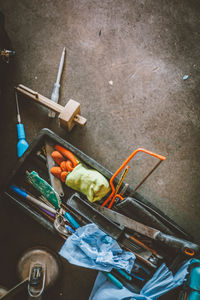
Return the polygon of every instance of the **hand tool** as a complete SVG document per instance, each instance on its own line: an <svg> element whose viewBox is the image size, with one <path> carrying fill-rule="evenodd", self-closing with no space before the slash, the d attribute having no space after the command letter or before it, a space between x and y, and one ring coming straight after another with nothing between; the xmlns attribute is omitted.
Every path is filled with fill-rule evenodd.
<svg viewBox="0 0 200 300"><path fill-rule="evenodd" d="M76 221L71 215L70 213L69 215L69 213L65 211L64 216L75 229L79 228L80 226Z"/></svg>
<svg viewBox="0 0 200 300"><path fill-rule="evenodd" d="M45 162L46 164L46 158L43 154L41 150L38 150L36 154L37 157L41 159L41 161Z"/></svg>
<svg viewBox="0 0 200 300"><path fill-rule="evenodd" d="M47 199L49 200L51 204L55 207L56 210L61 211L61 200L57 192L43 179L39 176L37 172L33 171L31 173L27 172L27 178L30 183ZM72 216L72 215L67 212L63 210L62 211L60 214L64 216L75 229L76 229L80 226L79 225L76 221Z"/></svg>
<svg viewBox="0 0 200 300"><path fill-rule="evenodd" d="M144 208L143 203L135 198L129 197L125 197L123 201L118 201L115 206L116 211L117 211L126 216L139 222L142 220L143 224L158 229L164 233L172 235L174 235L174 231L170 230L168 225L167 227L162 221L164 220L159 220L157 217L157 213L156 216L153 212L149 211L150 207L146 205ZM185 237L179 236L183 238Z"/></svg>
<svg viewBox="0 0 200 300"><path fill-rule="evenodd" d="M130 274L132 276L136 276L142 280L140 281L145 281L149 280L152 275L152 272L142 265L136 260L134 263L133 267Z"/></svg>
<svg viewBox="0 0 200 300"><path fill-rule="evenodd" d="M134 274L135 273L130 273L131 275L132 276L137 279L143 281L145 281L145 279Z"/></svg>
<svg viewBox="0 0 200 300"><path fill-rule="evenodd" d="M40 198L38 199L45 203L49 206L53 208L55 207L42 195L41 195L37 198Z"/></svg>
<svg viewBox="0 0 200 300"><path fill-rule="evenodd" d="M28 171L26 172L28 181L44 196L47 200L49 200L52 205L57 209L59 209L61 201L59 196L57 192L43 179L39 176L37 172L33 171L29 173Z"/></svg>
<svg viewBox="0 0 200 300"><path fill-rule="evenodd" d="M63 197L64 195L64 194L61 181L50 173L52 172L50 171L53 166L55 166L55 163L51 155L54 150L54 148L52 144L50 144L50 142L45 141L45 146L47 162L47 166L49 174L49 177L51 185L55 191L59 194L60 197Z"/></svg>
<svg viewBox="0 0 200 300"><path fill-rule="evenodd" d="M121 269L115 269L118 273L129 281L133 280L132 279L132 277L123 270Z"/></svg>
<svg viewBox="0 0 200 300"><path fill-rule="evenodd" d="M115 196L118 192L125 178L130 167L128 166L126 166L120 178L115 190L115 194L114 194Z"/></svg>
<svg viewBox="0 0 200 300"><path fill-rule="evenodd" d="M71 198L67 200L67 206L74 210L83 217L90 222L93 222L99 226L105 233L109 235L113 238L117 240L121 237L124 227L117 225L112 221L106 217L97 210L87 202L82 199L79 195L78 193L74 193Z"/></svg>
<svg viewBox="0 0 200 300"><path fill-rule="evenodd" d="M66 227L64 221L63 217L59 215L55 218L54 223L54 227L58 232L64 236L68 237L69 236L70 236L73 230L69 225L69 228ZM69 229L70 227L70 231Z"/></svg>
<svg viewBox="0 0 200 300"><path fill-rule="evenodd" d="M17 123L18 121L17 128L18 141L17 146L17 154L20 158L27 149L29 145L26 140L25 132L24 127L25 126L21 123L21 119L19 109L18 98L16 90L15 93L16 102L17 112Z"/></svg>
<svg viewBox="0 0 200 300"><path fill-rule="evenodd" d="M61 208L62 208L66 211L67 211L71 214L72 214L76 217L76 221L77 219L79 223L80 221L81 226L87 225L88 223L88 222L84 220L86 219L84 219L78 214L73 211L68 207L64 204L62 202L61 204Z"/></svg>
<svg viewBox="0 0 200 300"><path fill-rule="evenodd" d="M113 221L98 211L95 207L91 205L80 197L78 193L73 194L67 201L67 205L74 211L90 222L93 222L98 225L100 229L101 229L107 234L118 241L120 245L131 251L141 260L147 264L152 268L157 268L158 264L160 264L163 258L155 252L157 251L151 249L147 246L133 237L124 232L124 226L118 225Z"/></svg>
<svg viewBox="0 0 200 300"><path fill-rule="evenodd" d="M200 251L200 246L196 244L189 241L165 234L158 230L151 227L145 225L127 217L117 212L101 206L93 204L97 210L118 224L119 224L137 232L154 240L155 240L159 241L168 246L179 249L179 250L183 252L186 256L191 257L198 254Z"/></svg>
<svg viewBox="0 0 200 300"><path fill-rule="evenodd" d="M125 199L119 194L116 194L115 192L115 188L113 183L115 178L127 164L137 153L142 152L157 158L160 160L158 164L148 173L142 181L137 187L134 191L135 192L141 185L152 173L158 166L163 161L166 159L164 156L160 155L157 154L142 148L138 148L126 159L120 167L114 174L111 178L110 180L110 184L112 191L110 195L105 201L102 205L103 206L104 206L110 201L108 208L111 208L114 202L117 197L121 199L121 200Z"/></svg>
<svg viewBox="0 0 200 300"><path fill-rule="evenodd" d="M46 213L52 217L52 215L55 219L54 224L55 229L64 235L65 235L69 236L69 232L71 233L75 232L74 231L70 226L65 224L64 221L64 219L70 220L69 222L74 228L78 228L79 227L79 224L75 221L71 215L63 210L58 212L56 209L51 207L44 203L40 201L34 197L30 195L25 191L18 187L13 185L11 185L10 188L19 195L24 198L30 201L38 206L43 210L44 209Z"/></svg>
<svg viewBox="0 0 200 300"><path fill-rule="evenodd" d="M10 188L19 195L24 198L27 199L33 203L45 209L54 214L57 214L57 211L53 208L49 206L41 201L40 201L34 197L29 194L25 191L18 187L14 185L11 185Z"/></svg>
<svg viewBox="0 0 200 300"><path fill-rule="evenodd" d="M108 272L102 271L103 274L116 286L120 289L122 289L124 286L123 285L115 276Z"/></svg>
<svg viewBox="0 0 200 300"><path fill-rule="evenodd" d="M126 182L125 184L121 190L119 194L121 195L119 196L123 196L126 192L129 186L128 182L127 184Z"/></svg>
<svg viewBox="0 0 200 300"><path fill-rule="evenodd" d="M129 197L124 198L124 199L116 204L115 208L121 213L139 222L140 222L142 219L144 224L149 226L158 229L164 233L171 235L175 235L176 236L187 240L191 240L192 237L188 234L181 228L175 223L165 215L159 209L154 207L150 202L144 202L144 198L140 196L142 195L136 194L137 198Z"/></svg>
<svg viewBox="0 0 200 300"><path fill-rule="evenodd" d="M155 250L150 248L142 242L135 238L133 236L126 233L121 237L120 244L125 248L134 253L136 257L137 258L144 263L150 267L154 269L158 267L162 262L163 261L163 257L158 254Z"/></svg>
<svg viewBox="0 0 200 300"><path fill-rule="evenodd" d="M44 208L40 206L39 207L43 212L44 210L44 214L45 213L50 216L50 217L55 218L56 214L51 212L45 208Z"/></svg>
<svg viewBox="0 0 200 300"><path fill-rule="evenodd" d="M29 97L36 102L52 110L57 113L59 113L58 118L60 122L60 126L69 131L73 128L75 124L79 125L80 126L84 126L88 120L84 118L84 117L80 115L80 103L74 100L70 99L66 105L64 107L43 96L37 92L36 92L25 86L20 84L16 87L17 91Z"/></svg>
<svg viewBox="0 0 200 300"><path fill-rule="evenodd" d="M131 276L131 280L129 280L125 277L123 272L118 272L118 270L113 268L111 272L111 274L115 276L115 278L121 282L121 284L132 292L135 293L139 293L140 291L140 287L138 286L142 284L140 280L139 285L136 282L136 280L133 281Z"/></svg>
<svg viewBox="0 0 200 300"><path fill-rule="evenodd" d="M51 100L55 102L56 103L58 103L59 98L60 82L61 77L63 69L65 56L66 49L64 46L62 53L59 66L56 82L55 82L53 90L51 97ZM55 112L51 111L50 110L48 116L51 118L55 118Z"/></svg>

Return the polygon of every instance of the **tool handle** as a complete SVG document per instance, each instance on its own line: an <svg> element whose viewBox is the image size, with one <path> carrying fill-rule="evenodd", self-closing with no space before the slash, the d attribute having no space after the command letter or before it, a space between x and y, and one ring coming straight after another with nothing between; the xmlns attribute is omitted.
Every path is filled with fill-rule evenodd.
<svg viewBox="0 0 200 300"><path fill-rule="evenodd" d="M30 183L49 201L55 208L55 209L59 209L61 204L61 200L58 194L52 187L49 183L39 176L37 172L33 171L31 173L27 172L27 178Z"/></svg>
<svg viewBox="0 0 200 300"><path fill-rule="evenodd" d="M26 192L20 188L14 185L11 185L10 188L19 195L24 198L31 201L33 203L43 208L49 212L53 213L54 215L56 212L56 210L55 209L51 207L39 200L33 197Z"/></svg>
<svg viewBox="0 0 200 300"><path fill-rule="evenodd" d="M54 85L53 91L51 96L51 100L55 102L56 103L58 103L59 95L60 84L56 83Z"/></svg>
<svg viewBox="0 0 200 300"><path fill-rule="evenodd" d="M155 237L155 239L171 247L180 249L184 254L190 257L192 257L200 252L200 246L192 242L182 239L169 235L159 232Z"/></svg>
<svg viewBox="0 0 200 300"><path fill-rule="evenodd" d="M120 289L124 288L123 287L123 284L114 276L110 273L108 272L102 271L103 274L114 284Z"/></svg>
<svg viewBox="0 0 200 300"><path fill-rule="evenodd" d="M14 185L11 185L10 188L19 195L24 198L26 198L28 194L28 193L18 187Z"/></svg>
<svg viewBox="0 0 200 300"><path fill-rule="evenodd" d="M126 272L121 269L115 269L119 274L129 281L133 280L132 279L132 277L126 273Z"/></svg>
<svg viewBox="0 0 200 300"><path fill-rule="evenodd" d="M25 151L26 151L29 146L29 145L25 138L25 132L24 127L22 123L18 124L17 125L17 135L19 140L17 144L17 156L20 157L22 156Z"/></svg>
<svg viewBox="0 0 200 300"><path fill-rule="evenodd" d="M46 107L56 112L57 113L61 113L63 110L63 106L58 104L44 96L30 89L23 85L19 84L17 88L16 88L18 92L19 92L29 97L33 100L39 103L45 107Z"/></svg>
<svg viewBox="0 0 200 300"><path fill-rule="evenodd" d="M79 228L80 226L76 221L72 216L70 216L72 215L67 212L65 212L64 216L75 229Z"/></svg>
<svg viewBox="0 0 200 300"><path fill-rule="evenodd" d="M56 103L58 103L59 97L60 84L56 82L54 85L53 91L51 95L51 100ZM55 112L50 110L48 115L50 118L54 118L56 114Z"/></svg>
<svg viewBox="0 0 200 300"><path fill-rule="evenodd" d="M65 228L73 234L74 232L75 234L75 232L71 226L67 225L65 225Z"/></svg>

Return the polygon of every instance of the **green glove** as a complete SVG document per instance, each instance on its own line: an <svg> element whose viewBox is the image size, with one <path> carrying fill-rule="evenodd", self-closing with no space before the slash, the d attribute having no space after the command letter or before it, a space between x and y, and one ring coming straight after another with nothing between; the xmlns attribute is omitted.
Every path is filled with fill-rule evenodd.
<svg viewBox="0 0 200 300"><path fill-rule="evenodd" d="M79 163L73 170L72 172L67 175L65 184L75 190L80 192L87 196L87 199L91 202L100 201L110 190L110 186L108 181L102 174L95 170L87 168L86 166L81 163Z"/></svg>

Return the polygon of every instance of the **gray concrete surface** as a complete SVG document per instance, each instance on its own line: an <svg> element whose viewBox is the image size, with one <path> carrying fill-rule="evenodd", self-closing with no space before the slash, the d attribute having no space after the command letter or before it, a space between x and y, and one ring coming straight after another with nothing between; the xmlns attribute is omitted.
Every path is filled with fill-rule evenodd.
<svg viewBox="0 0 200 300"><path fill-rule="evenodd" d="M200 237L199 215L200 211L199 160L200 147L199 136L200 63L199 56L200 36L199 1L192 0L178 1L141 1L121 0L117 1L77 0L41 1L37 0L5 1L0 0L0 7L6 17L6 28L17 54L14 60L10 74L10 84L4 104L4 116L6 131L2 130L3 173L0 178L5 177L16 160L16 122L13 86L22 83L46 96L50 97L57 72L60 56L64 45L67 50L67 58L62 79L60 102L63 106L71 98L80 102L82 115L88 119L87 125L84 129L76 128L69 134L58 128L56 121L50 122L47 115L47 110L27 100L20 100L20 109L29 143L42 127L49 127L110 170L114 172L135 148L142 147L166 156L166 160L139 190L145 198L151 201L199 241ZM155 164L155 160L139 154L130 165L131 169L127 179L134 187L150 168ZM183 80L184 74L189 76L187 80Z"/></svg>

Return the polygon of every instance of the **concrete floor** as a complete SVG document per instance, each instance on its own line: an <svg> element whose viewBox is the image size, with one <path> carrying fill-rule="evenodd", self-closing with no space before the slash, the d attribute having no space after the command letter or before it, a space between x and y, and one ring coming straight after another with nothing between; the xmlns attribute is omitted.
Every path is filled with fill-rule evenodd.
<svg viewBox="0 0 200 300"><path fill-rule="evenodd" d="M200 92L199 84L200 74L199 48L200 44L200 6L198 0L148 1L142 0L138 1L124 0L112 1L84 0L34 1L26 0L16 1L12 0L0 1L0 7L6 18L6 29L17 53L11 66L8 80L9 86L3 104L4 123L7 129L1 132L2 141L1 152L3 154L1 180L7 175L16 162L16 118L13 91L14 85L21 83L46 96L50 97L57 73L61 53L64 46L67 50L67 58L62 78L60 102L64 106L70 98L81 102L81 112L88 120L85 128L74 128L70 134L59 128L57 120L49 121L46 110L28 100L20 99L20 111L26 130L27 139L29 143L41 128L47 127L53 130L110 170L114 172L131 152L139 146L166 156L166 160L138 191L162 210L182 227L195 237L196 241L200 243L200 230L199 217L200 207L199 162L200 144L199 140ZM155 163L155 160L139 154L130 165L131 167L127 181L135 186ZM187 80L183 80L184 74L189 76Z"/></svg>

